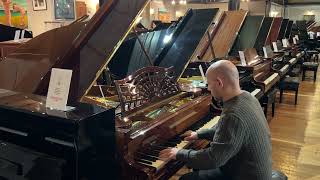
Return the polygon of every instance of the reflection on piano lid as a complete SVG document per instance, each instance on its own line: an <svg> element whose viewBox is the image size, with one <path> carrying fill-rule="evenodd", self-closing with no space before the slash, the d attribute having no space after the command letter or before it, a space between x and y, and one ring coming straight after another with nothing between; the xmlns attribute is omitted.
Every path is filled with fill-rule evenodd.
<svg viewBox="0 0 320 180"><path fill-rule="evenodd" d="M52 30L42 34L22 45L16 52L8 56L5 61L0 62L0 88L8 89L23 92L41 94L43 95L47 93L50 75L50 71L52 67L59 68L72 69L73 73L70 90L69 101L75 101L81 99L91 87L101 72L130 30L135 24L136 17L138 17L149 0L133 0L127 1L111 0L103 4L89 22L77 22L65 27Z"/></svg>
<svg viewBox="0 0 320 180"><path fill-rule="evenodd" d="M272 45L272 43L277 41L277 38L279 34L280 28L282 21L283 18L281 17L275 17L273 20L273 22L268 35L267 38L265 46L266 45Z"/></svg>
<svg viewBox="0 0 320 180"><path fill-rule="evenodd" d="M144 67L156 65L154 66L168 67L175 66L176 76L179 77L187 64L200 40L205 34L204 34L213 18L219 9L189 9L181 20L176 23L174 23L167 29L143 33L136 37L132 37L124 42L114 56L108 66L112 74L117 76L117 78L123 78ZM151 63L150 65L148 58L145 53L143 47L150 58ZM139 42L138 37L143 45L142 47ZM118 63L120 61L123 63Z"/></svg>

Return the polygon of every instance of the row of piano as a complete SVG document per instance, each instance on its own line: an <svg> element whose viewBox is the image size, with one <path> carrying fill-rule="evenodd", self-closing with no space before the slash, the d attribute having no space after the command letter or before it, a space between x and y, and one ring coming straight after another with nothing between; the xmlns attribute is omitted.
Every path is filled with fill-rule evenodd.
<svg viewBox="0 0 320 180"><path fill-rule="evenodd" d="M279 51L275 52L271 48L271 42L286 38L291 39L295 34L291 32L292 23L279 19L260 16L256 18L249 16L247 11L227 11L217 18L219 9L190 10L178 21L172 23L169 27L138 31L134 26L137 19L148 2L147 0L134 0L126 1L112 0L105 3L89 21L78 21L67 26L51 30L32 39L20 46L13 52L0 61L0 110L1 114L0 127L0 179L40 180L45 179L85 179L92 180L105 178L118 179L167 179L183 166L183 162L175 161L163 162L158 157L159 151L168 147L203 149L210 143L204 139L191 143L185 141L179 136L190 129L195 131L214 126L218 121L221 108L218 102L214 102L206 87L205 79L201 76L211 64L220 59L229 59L239 68L241 88L261 100L284 77L303 55L300 51L299 44L284 48L277 42ZM65 112L46 108L45 98L49 84L51 70L53 67L73 70L68 103L74 110ZM246 32L251 21L260 25L253 34ZM230 52L244 51L245 61L241 63L239 56ZM255 36L247 45L241 38L247 38ZM265 45L265 58L260 55Z"/></svg>

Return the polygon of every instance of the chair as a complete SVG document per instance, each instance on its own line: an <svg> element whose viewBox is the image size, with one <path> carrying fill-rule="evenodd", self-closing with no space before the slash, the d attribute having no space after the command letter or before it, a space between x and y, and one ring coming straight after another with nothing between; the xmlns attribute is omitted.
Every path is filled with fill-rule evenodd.
<svg viewBox="0 0 320 180"><path fill-rule="evenodd" d="M298 77L286 77L280 82L279 86L280 94L280 103L282 103L282 99L284 90L296 91L295 92L295 105L297 104L297 100L299 87L300 81Z"/></svg>

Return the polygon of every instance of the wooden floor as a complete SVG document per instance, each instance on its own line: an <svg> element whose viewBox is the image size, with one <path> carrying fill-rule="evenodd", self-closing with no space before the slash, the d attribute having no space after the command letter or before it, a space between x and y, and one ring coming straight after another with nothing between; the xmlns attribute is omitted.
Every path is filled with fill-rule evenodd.
<svg viewBox="0 0 320 180"><path fill-rule="evenodd" d="M272 145L273 151L272 155L273 161L273 169L281 170L283 172L288 176L289 180L320 180L320 80L319 78L315 84L313 81L311 72L306 75L312 77L300 82L298 101L298 105L294 105L294 92L285 92L283 96L283 100L281 104L279 104L279 94L277 100L275 117L271 118L271 108L268 112L268 119L272 137ZM171 180L179 179L182 174L186 173L191 170L183 167L176 175L171 178ZM318 71L318 77L320 77L320 71Z"/></svg>
<svg viewBox="0 0 320 180"><path fill-rule="evenodd" d="M303 81L301 81L299 89L298 104L294 106L294 94L289 92L283 96L283 102L276 105L276 112L275 117L273 117L270 124L270 128L272 136L273 155L272 156L274 164L272 168L282 170L289 178L289 180L320 180L320 82L319 78L315 84L312 78ZM313 78L312 73L308 73L309 76ZM317 75L320 75L319 70Z"/></svg>

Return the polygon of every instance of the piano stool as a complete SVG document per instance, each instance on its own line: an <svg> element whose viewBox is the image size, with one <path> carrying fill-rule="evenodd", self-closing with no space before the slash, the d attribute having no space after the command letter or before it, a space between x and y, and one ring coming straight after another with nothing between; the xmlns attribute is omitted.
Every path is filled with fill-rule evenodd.
<svg viewBox="0 0 320 180"><path fill-rule="evenodd" d="M272 170L272 180L288 180L288 178L283 172L276 170Z"/></svg>
<svg viewBox="0 0 320 180"><path fill-rule="evenodd" d="M279 87L280 91L280 103L282 103L282 99L283 93L284 90L288 90L295 91L295 106L297 103L298 91L300 82L299 77L285 77L280 83Z"/></svg>
<svg viewBox="0 0 320 180"><path fill-rule="evenodd" d="M319 64L320 63L314 62L304 62L302 65L302 72L303 70L302 81L306 80L305 79L305 72L308 71L312 71L314 72L314 76L313 78L314 82L316 81L317 71Z"/></svg>
<svg viewBox="0 0 320 180"><path fill-rule="evenodd" d="M278 90L279 89L275 88L271 90L264 96L264 98L262 100L262 107L264 108L264 112L267 119L268 104L272 104L272 117L274 117L275 111L275 103L276 95Z"/></svg>

